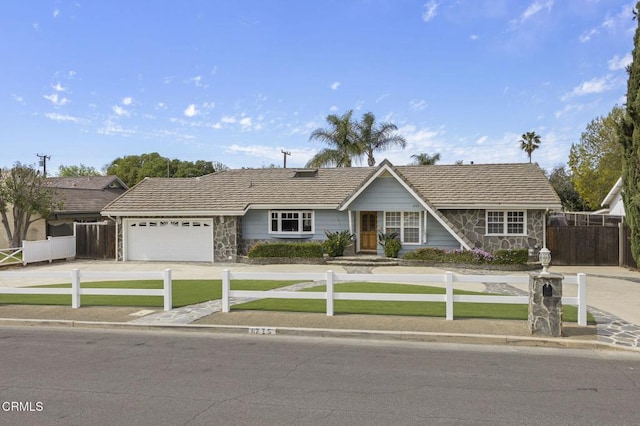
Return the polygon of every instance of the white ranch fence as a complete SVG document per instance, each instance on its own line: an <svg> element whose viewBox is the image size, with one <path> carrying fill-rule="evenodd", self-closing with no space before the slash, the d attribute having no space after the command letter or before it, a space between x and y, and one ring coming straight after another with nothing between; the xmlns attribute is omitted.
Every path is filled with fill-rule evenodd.
<svg viewBox="0 0 640 426"><path fill-rule="evenodd" d="M0 287L0 294L33 294L40 295L53 294L72 295L72 309L80 308L81 304L80 296L87 295L144 296L161 296L164 300L163 306L165 311L172 310L172 284L171 269L165 269L164 271L142 272L129 271L125 272L103 271L82 271L74 268L72 271L0 272L0 279L49 279L71 280L71 288L33 287ZM96 280L150 280L163 279L163 289L138 289L116 288L81 288L81 281Z"/></svg>
<svg viewBox="0 0 640 426"><path fill-rule="evenodd" d="M46 261L52 262L52 260L74 258L76 255L76 241L75 236L64 236L62 237L48 237L47 240L29 241L23 241L22 244L23 257L22 261L24 265L31 263Z"/></svg>
<svg viewBox="0 0 640 426"><path fill-rule="evenodd" d="M0 265L6 265L16 263L21 263L22 259L18 255L24 250L21 248L10 248L8 249L0 249L0 254L3 256L0 256Z"/></svg>
<svg viewBox="0 0 640 426"><path fill-rule="evenodd" d="M319 299L326 300L326 316L334 316L334 300L404 301L433 302L444 302L446 306L446 320L454 320L454 303L529 304L529 296L471 295L453 295L454 283L488 283L529 284L529 275L466 275L449 272L442 274L340 274L329 271L325 273L267 273L235 272L225 269L222 276L222 312L230 313L230 301L231 297L260 299L267 298L298 299ZM445 284L445 294L356 293L350 292L334 292L334 282L365 282L396 283ZM326 292L231 290L231 279L326 281ZM578 307L577 325L587 325L586 284L586 275L581 273L574 276L565 276L563 280L563 293L565 285L577 285L577 296L562 296L562 304Z"/></svg>

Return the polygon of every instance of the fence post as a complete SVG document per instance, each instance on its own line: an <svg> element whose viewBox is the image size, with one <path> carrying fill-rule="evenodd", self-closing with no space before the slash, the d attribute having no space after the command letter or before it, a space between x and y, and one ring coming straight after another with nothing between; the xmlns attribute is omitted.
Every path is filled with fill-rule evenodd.
<svg viewBox="0 0 640 426"><path fill-rule="evenodd" d="M230 288L230 270L225 268L222 272L222 312L226 313L230 312L230 302L229 298Z"/></svg>
<svg viewBox="0 0 640 426"><path fill-rule="evenodd" d="M453 272L447 271L445 275L446 293L446 320L453 320Z"/></svg>
<svg viewBox="0 0 640 426"><path fill-rule="evenodd" d="M587 289L586 274L582 273L577 273L578 289L578 325L585 326L587 325Z"/></svg>
<svg viewBox="0 0 640 426"><path fill-rule="evenodd" d="M52 245L53 245L52 237L50 236L47 237L48 245L47 243L48 250L48 254L49 260L48 258L49 263L52 263L53 257L53 249Z"/></svg>
<svg viewBox="0 0 640 426"><path fill-rule="evenodd" d="M171 269L165 269L163 272L163 285L164 307L164 311L168 311L172 310L172 278Z"/></svg>
<svg viewBox="0 0 640 426"><path fill-rule="evenodd" d="M333 271L329 270L326 274L326 310L327 316L334 316L334 278Z"/></svg>
<svg viewBox="0 0 640 426"><path fill-rule="evenodd" d="M72 302L72 308L77 309L81 306L80 295L80 269L73 269L72 272L71 290Z"/></svg>

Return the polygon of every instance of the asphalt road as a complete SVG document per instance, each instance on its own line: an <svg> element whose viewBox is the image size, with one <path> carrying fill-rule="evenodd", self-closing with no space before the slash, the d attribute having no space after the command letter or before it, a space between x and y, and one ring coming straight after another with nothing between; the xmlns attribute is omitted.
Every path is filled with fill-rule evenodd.
<svg viewBox="0 0 640 426"><path fill-rule="evenodd" d="M450 345L424 343L363 341L342 339L297 338L267 335L234 335L175 332L4 327L0 329L0 425L259 425L308 424L333 425L475 424L508 425L528 424L633 425L640 423L640 354L627 352Z"/></svg>

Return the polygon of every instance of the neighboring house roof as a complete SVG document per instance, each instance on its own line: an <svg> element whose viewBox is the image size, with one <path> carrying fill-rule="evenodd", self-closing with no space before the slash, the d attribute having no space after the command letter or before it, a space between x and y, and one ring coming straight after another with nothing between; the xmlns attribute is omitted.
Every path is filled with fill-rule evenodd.
<svg viewBox="0 0 640 426"><path fill-rule="evenodd" d="M47 178L47 183L51 186L57 188L82 189L102 190L107 189L128 189L128 186L116 176L112 175L106 176L97 176L75 177L53 177Z"/></svg>
<svg viewBox="0 0 640 426"><path fill-rule="evenodd" d="M108 204L124 193L129 188L117 176L91 176L89 177L62 177L47 178L47 184L51 187L55 188L58 196L63 203L63 207L59 210L55 210L53 214L71 214L92 213L97 214Z"/></svg>
<svg viewBox="0 0 640 426"><path fill-rule="evenodd" d="M622 178L620 177L613 186L609 192L605 197L602 202L601 205L603 207L610 205L621 192L622 188Z"/></svg>
<svg viewBox="0 0 640 426"><path fill-rule="evenodd" d="M243 215L249 208L317 208L336 209L344 206L386 168L423 201L423 205L437 209L450 208L540 208L561 209L560 200L539 167L534 164L438 165L432 166L394 166L386 160L376 167L327 168L299 170L293 169L239 169L222 171L196 178L146 178L102 210L105 215L121 216L130 215L173 215L181 214L200 215Z"/></svg>

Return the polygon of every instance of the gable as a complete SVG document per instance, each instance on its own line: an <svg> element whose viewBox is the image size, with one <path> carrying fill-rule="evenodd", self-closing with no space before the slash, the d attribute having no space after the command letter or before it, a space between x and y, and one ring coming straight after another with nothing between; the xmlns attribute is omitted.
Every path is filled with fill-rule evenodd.
<svg viewBox="0 0 640 426"><path fill-rule="evenodd" d="M369 185L350 203L349 207L351 210L368 211L419 211L423 209L419 201L405 189L401 183L388 173L379 176Z"/></svg>

